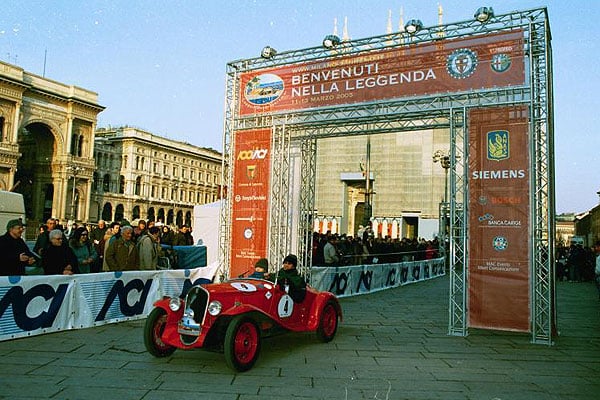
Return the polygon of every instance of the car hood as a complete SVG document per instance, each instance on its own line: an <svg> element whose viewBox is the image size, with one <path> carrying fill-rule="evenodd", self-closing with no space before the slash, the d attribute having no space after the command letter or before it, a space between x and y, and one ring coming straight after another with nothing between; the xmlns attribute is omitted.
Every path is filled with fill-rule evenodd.
<svg viewBox="0 0 600 400"><path fill-rule="evenodd" d="M220 283L203 285L206 290L211 294L211 297L216 296L216 297L221 296L247 294L249 295L274 289L274 283L265 280L247 279L235 279L226 282Z"/></svg>

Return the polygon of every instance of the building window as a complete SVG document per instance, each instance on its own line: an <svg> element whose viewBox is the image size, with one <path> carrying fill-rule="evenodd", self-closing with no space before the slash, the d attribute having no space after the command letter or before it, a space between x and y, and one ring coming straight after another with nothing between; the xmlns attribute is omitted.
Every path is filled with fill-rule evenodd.
<svg viewBox="0 0 600 400"><path fill-rule="evenodd" d="M71 140L71 149L70 151L71 155L76 156L77 154L78 145L79 135L73 134L72 133Z"/></svg>
<svg viewBox="0 0 600 400"><path fill-rule="evenodd" d="M92 190L93 192L97 192L98 188L98 184L99 176L97 172L94 172L93 175L92 186Z"/></svg>
<svg viewBox="0 0 600 400"><path fill-rule="evenodd" d="M106 192L110 192L110 174L105 174L103 178L103 191Z"/></svg>
<svg viewBox="0 0 600 400"><path fill-rule="evenodd" d="M4 117L0 117L0 142L1 142L6 140L6 136L4 132L5 124L5 119Z"/></svg>
<svg viewBox="0 0 600 400"><path fill-rule="evenodd" d="M78 157L82 157L83 155L84 140L84 136L83 135L79 135L78 145L77 152Z"/></svg>
<svg viewBox="0 0 600 400"><path fill-rule="evenodd" d="M135 181L134 193L136 196L140 196L141 190L141 185L142 187L141 180L141 176L138 176Z"/></svg>
<svg viewBox="0 0 600 400"><path fill-rule="evenodd" d="M120 175L119 180L119 192L120 194L124 194L125 192L125 177L122 175Z"/></svg>

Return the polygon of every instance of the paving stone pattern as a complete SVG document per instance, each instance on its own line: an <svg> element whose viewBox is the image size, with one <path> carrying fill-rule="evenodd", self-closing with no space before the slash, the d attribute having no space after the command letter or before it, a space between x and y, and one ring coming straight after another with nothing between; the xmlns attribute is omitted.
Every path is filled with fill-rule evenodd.
<svg viewBox="0 0 600 400"><path fill-rule="evenodd" d="M143 320L0 342L0 399L141 400L194 399L222 400L295 399L357 400L362 399L442 399L505 400L558 399L579 400L600 398L600 303L593 283L558 282L557 286L558 322L560 333L553 346L531 344L528 334L471 329L467 337L448 336L448 294L449 280L448 276L373 294L341 299L345 317L332 343L319 343L314 334L287 334L264 340L261 354L255 367L246 373L234 373L227 368L222 354L203 351L176 351L171 357L155 359L145 351L142 336Z"/></svg>

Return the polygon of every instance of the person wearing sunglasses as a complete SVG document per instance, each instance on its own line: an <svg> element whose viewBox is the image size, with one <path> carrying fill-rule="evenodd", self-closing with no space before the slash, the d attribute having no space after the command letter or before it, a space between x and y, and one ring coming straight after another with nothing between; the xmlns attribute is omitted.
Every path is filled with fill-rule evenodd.
<svg viewBox="0 0 600 400"><path fill-rule="evenodd" d="M68 244L77 258L80 273L88 273L92 272L92 266L98 261L98 255L95 248L89 238L89 234L87 228L83 227L79 227L74 232Z"/></svg>

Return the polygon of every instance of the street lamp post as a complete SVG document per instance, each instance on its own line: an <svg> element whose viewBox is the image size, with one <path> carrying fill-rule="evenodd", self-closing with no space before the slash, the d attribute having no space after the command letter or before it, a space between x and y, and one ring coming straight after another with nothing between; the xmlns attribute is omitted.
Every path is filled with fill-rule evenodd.
<svg viewBox="0 0 600 400"><path fill-rule="evenodd" d="M444 195L443 201L445 205L448 201L448 171L450 167L450 157L448 153L441 150L437 150L433 155L433 162L439 162L444 170L445 174L444 184L445 182Z"/></svg>
<svg viewBox="0 0 600 400"><path fill-rule="evenodd" d="M75 197L76 187L77 177L78 173L84 169L78 166L70 166L69 168L73 177L72 193L71 204L71 220L75 220Z"/></svg>
<svg viewBox="0 0 600 400"><path fill-rule="evenodd" d="M361 165L361 168L365 177L365 200L363 220L363 225L366 227L369 223L372 216L372 198L375 193L372 189L370 180L371 168L370 162L371 144L370 135L367 136L366 155L366 161L363 169Z"/></svg>
<svg viewBox="0 0 600 400"><path fill-rule="evenodd" d="M176 207L177 199L179 192L179 183L174 183L173 188L173 203L172 222L171 220L172 225L176 226Z"/></svg>
<svg viewBox="0 0 600 400"><path fill-rule="evenodd" d="M449 265L449 260L447 256L448 252L449 238L449 219L450 209L448 195L448 172L451 166L451 161L449 152L441 150L436 150L433 155L433 163L439 162L444 171L444 196L439 208L439 213L440 221L439 228L441 239L442 239L440 245L443 250L446 266L447 268ZM455 159L459 159L458 154Z"/></svg>

